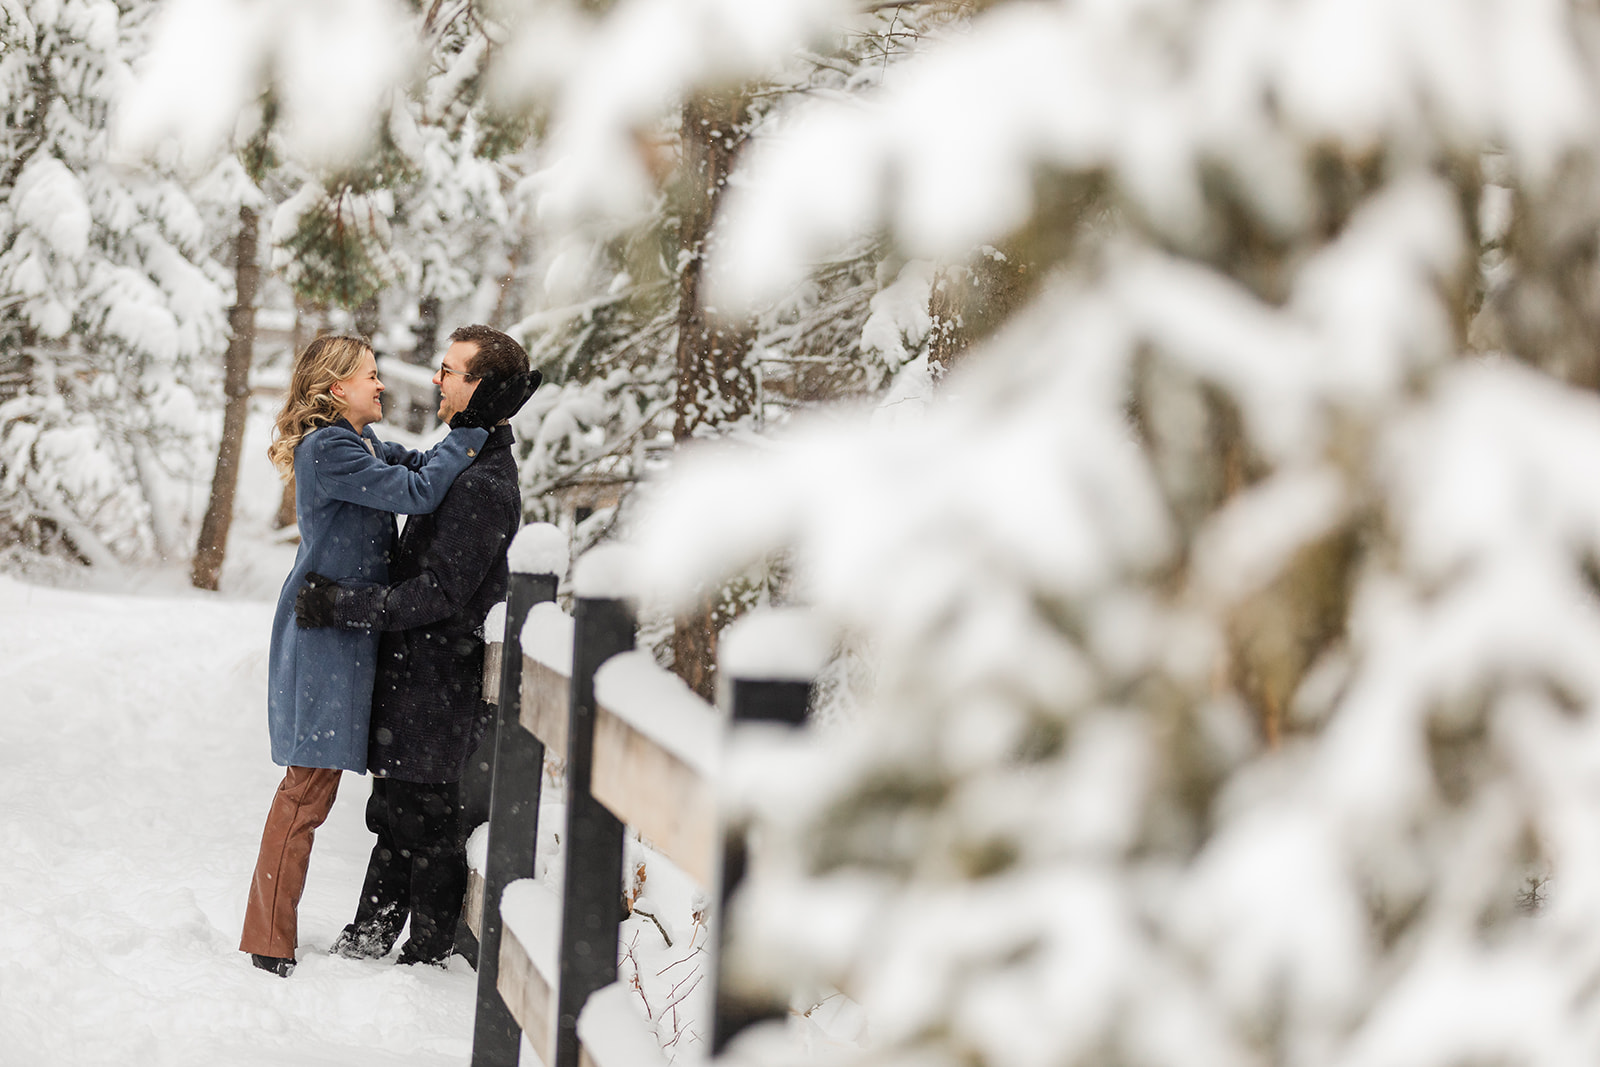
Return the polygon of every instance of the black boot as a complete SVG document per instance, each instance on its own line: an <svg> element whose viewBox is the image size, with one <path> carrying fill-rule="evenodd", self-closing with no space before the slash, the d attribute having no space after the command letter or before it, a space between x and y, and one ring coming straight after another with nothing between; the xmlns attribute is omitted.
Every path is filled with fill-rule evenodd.
<svg viewBox="0 0 1600 1067"><path fill-rule="evenodd" d="M442 969L447 968L448 957L454 950L453 946L445 950L443 956L433 957L425 957L417 954L409 944L403 947L396 961L396 965L420 965L436 967Z"/></svg>
<svg viewBox="0 0 1600 1067"><path fill-rule="evenodd" d="M399 964L422 963L442 966L455 949L455 941L467 882L465 857L448 844L438 849L414 849L410 893L410 934L400 953Z"/></svg>
<svg viewBox="0 0 1600 1067"><path fill-rule="evenodd" d="M382 908L374 915L349 924L342 930L329 950L330 954L352 959L380 959L387 955L396 941L406 917L397 905L390 904Z"/></svg>
<svg viewBox="0 0 1600 1067"><path fill-rule="evenodd" d="M272 973L281 978L287 978L296 966L296 960L292 958L283 958L251 953L251 961L256 968Z"/></svg>

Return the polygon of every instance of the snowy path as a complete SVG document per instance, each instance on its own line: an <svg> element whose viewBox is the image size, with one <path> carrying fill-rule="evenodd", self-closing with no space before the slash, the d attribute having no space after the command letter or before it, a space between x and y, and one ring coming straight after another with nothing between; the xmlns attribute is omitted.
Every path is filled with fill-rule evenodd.
<svg viewBox="0 0 1600 1067"><path fill-rule="evenodd" d="M0 1063L44 1067L180 1065L461 1065L469 1060L474 976L459 958L444 972L330 958L324 951L353 908L370 841L361 819L368 779L347 773L333 815L318 835L301 914L300 967L287 982L252 969L236 943L262 819L281 772L267 756L264 702L270 604L202 596L113 596L43 588L0 577Z"/></svg>

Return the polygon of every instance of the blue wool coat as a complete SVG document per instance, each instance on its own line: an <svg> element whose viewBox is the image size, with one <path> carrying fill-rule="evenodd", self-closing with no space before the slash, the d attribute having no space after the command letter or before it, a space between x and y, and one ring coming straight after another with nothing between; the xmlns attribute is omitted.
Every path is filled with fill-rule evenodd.
<svg viewBox="0 0 1600 1067"><path fill-rule="evenodd" d="M426 514L438 507L456 476L470 465L489 434L484 428L456 429L426 454L379 440L369 426L359 434L342 419L305 436L295 450L296 510L301 540L295 561L277 602L270 647L268 713L272 758L278 765L365 771L378 634L334 628L298 628L294 601L307 573L315 572L349 586L387 585L389 553L395 539L394 513Z"/></svg>

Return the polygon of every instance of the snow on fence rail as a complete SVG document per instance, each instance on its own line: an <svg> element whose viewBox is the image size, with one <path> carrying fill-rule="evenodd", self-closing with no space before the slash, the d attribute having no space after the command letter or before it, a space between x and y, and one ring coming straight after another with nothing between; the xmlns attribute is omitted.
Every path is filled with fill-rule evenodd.
<svg viewBox="0 0 1600 1067"><path fill-rule="evenodd" d="M729 719L803 723L820 657L805 628L780 615L750 620L727 642L721 664L729 716L699 699L644 652L634 651L635 625L619 549L602 547L581 559L574 577L575 611L569 617L554 604L558 576L566 567L565 544L552 526L527 527L513 544L511 582L505 614L492 618L487 633L504 633L486 649L484 692L498 706L492 745L493 775L486 846L469 888L468 919L480 942L472 1067L515 1067L523 1034L548 1067L638 1067L665 1062L653 1035L618 981L618 933L623 916L624 824L631 826L718 901L723 912L745 869L743 833L720 825L715 801L721 751ZM566 762L565 862L560 896L533 880L544 756L548 753ZM743 1026L786 1011L768 995L716 985L710 1030L713 1055ZM717 983L722 931L720 921L710 975Z"/></svg>

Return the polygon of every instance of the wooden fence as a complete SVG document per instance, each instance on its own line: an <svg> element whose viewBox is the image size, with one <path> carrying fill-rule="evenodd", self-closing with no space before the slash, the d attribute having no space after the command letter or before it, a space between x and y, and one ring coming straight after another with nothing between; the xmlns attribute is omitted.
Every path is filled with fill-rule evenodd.
<svg viewBox="0 0 1600 1067"><path fill-rule="evenodd" d="M735 677L738 665L723 661L727 714L700 700L635 647L635 618L604 547L577 561L571 617L555 606L559 566L547 554L520 552L515 544L503 640L488 645L484 692L496 703L486 862L471 874L467 918L480 942L472 1067L516 1067L522 1034L548 1067L646 1067L666 1060L618 977L618 933L624 917L624 837L628 826L699 884L717 905L710 970L714 1005L709 1037L713 1056L744 1025L788 1011L769 994L734 989L720 978L722 914L744 871L743 831L722 824L717 809L717 774L723 738L731 723L765 719L799 726L805 720L812 686L808 671L758 662ZM534 880L542 770L547 753L566 763L565 871L559 896ZM554 528L531 527L518 537L550 540Z"/></svg>

